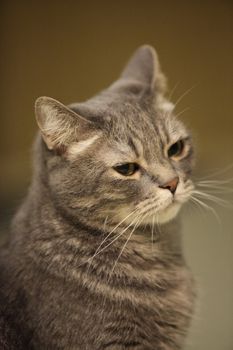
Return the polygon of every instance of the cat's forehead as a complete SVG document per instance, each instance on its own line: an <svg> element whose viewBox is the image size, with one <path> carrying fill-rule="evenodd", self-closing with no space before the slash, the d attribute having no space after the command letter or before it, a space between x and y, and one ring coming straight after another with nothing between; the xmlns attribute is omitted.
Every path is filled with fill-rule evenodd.
<svg viewBox="0 0 233 350"><path fill-rule="evenodd" d="M108 158L113 158L125 161L132 160L136 158L140 158L150 162L160 158L166 148L173 143L177 142L178 140L189 136L185 126L178 120L175 117L171 111L164 111L153 108L144 110L144 109L135 106L131 107L127 106L126 108L116 115L112 115L111 120L112 125L109 136L107 153L109 154Z"/></svg>
<svg viewBox="0 0 233 350"><path fill-rule="evenodd" d="M78 106L77 112L83 112L84 116L89 116L92 120L97 122L104 133L106 137L104 150L102 150L102 154L108 163L115 162L124 162L133 161L140 158L149 163L159 159L163 160L163 153L166 148L180 139L188 137L188 133L182 123L175 118L173 111L173 105L163 98L157 99L157 103L150 101L145 102L132 99L128 96L123 99L119 97L104 94L97 99L93 98L84 104ZM76 111L75 105L72 109Z"/></svg>
<svg viewBox="0 0 233 350"><path fill-rule="evenodd" d="M188 136L187 130L183 123L179 120L176 117L172 110L155 106L148 108L143 108L136 106L124 105L117 113L109 115L109 120L111 120L112 130L112 134L117 138L127 139L129 137L135 138L144 143L150 143L151 139L156 140L162 139L164 142L168 143L180 138L184 138Z"/></svg>

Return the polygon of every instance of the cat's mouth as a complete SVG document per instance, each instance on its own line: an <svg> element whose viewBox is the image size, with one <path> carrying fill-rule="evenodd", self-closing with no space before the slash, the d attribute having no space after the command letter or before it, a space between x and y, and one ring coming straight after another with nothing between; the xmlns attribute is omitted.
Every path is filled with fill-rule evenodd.
<svg viewBox="0 0 233 350"><path fill-rule="evenodd" d="M187 195L182 194L184 195L176 195L166 200L160 208L152 208L148 210L148 213L142 221L143 224L163 224L170 221L176 217L180 210L183 204L189 200L190 196L190 194L185 194Z"/></svg>
<svg viewBox="0 0 233 350"><path fill-rule="evenodd" d="M174 199L170 202L171 203L165 206L165 207L158 210L153 210L149 211L147 217L146 215L143 221L142 219L142 223L145 224L150 224L154 225L159 224L163 224L170 221L175 218L178 213L179 212L182 205L182 204Z"/></svg>
<svg viewBox="0 0 233 350"><path fill-rule="evenodd" d="M163 196L152 196L139 203L133 207L129 208L122 208L120 215L120 219L125 225L129 225L134 227L149 225L153 226L167 223L176 217L184 203L188 201L191 197L193 188L190 184L189 188L179 190L173 195L168 192L163 192Z"/></svg>

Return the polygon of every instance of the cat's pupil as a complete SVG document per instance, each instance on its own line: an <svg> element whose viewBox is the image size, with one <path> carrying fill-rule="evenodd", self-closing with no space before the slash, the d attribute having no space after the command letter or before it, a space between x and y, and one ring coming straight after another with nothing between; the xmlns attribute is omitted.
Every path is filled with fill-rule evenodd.
<svg viewBox="0 0 233 350"><path fill-rule="evenodd" d="M177 156L181 155L182 152L184 147L184 143L183 140L180 140L178 141L171 146L168 151L168 156L171 157Z"/></svg>
<svg viewBox="0 0 233 350"><path fill-rule="evenodd" d="M137 170L138 172L139 166L137 163L123 163L125 164L121 164L113 167L117 172L125 176L129 176L133 175Z"/></svg>

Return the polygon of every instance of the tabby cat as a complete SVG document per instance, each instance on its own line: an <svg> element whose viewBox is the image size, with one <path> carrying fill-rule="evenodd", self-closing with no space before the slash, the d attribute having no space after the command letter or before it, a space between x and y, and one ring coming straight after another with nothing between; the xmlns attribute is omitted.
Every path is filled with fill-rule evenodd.
<svg viewBox="0 0 233 350"><path fill-rule="evenodd" d="M175 118L174 107L165 97L165 80L160 68L156 53L151 46L142 46L135 52L118 80L94 97L82 103L77 103L67 106L49 97L39 97L34 107L39 130L34 147L34 172L32 182L27 195L13 220L8 242L1 248L0 263L1 300L0 305L0 349L73 350L169 350L182 349L193 311L195 295L192 277L183 258L180 235L179 210L190 197L194 187L190 176L194 160L191 136L183 124Z"/></svg>

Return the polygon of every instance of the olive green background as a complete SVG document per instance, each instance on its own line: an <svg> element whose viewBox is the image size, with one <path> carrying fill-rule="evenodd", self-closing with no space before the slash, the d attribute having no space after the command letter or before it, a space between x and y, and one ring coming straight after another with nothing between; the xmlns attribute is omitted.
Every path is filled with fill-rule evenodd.
<svg viewBox="0 0 233 350"><path fill-rule="evenodd" d="M31 174L31 144L37 129L34 116L34 100L41 95L48 95L66 103L84 100L109 84L116 79L127 59L138 46L145 43L153 45L158 52L163 70L168 77L169 89L174 103L185 93L177 108L177 113L181 113L182 120L193 130L197 146L197 177L207 173L212 173L212 169L222 169L233 163L233 88L233 1L161 1L64 1L20 1L0 0L0 93L0 168L0 208L1 232L6 233L9 222L9 218L25 193ZM190 206L184 213L184 246L188 262L194 272L199 285L199 298L197 310L186 349L205 350L233 350L233 229L232 210L226 210L216 207L221 222L219 225L211 212ZM223 179L233 178L232 168L220 174ZM232 183L227 186L232 189Z"/></svg>

